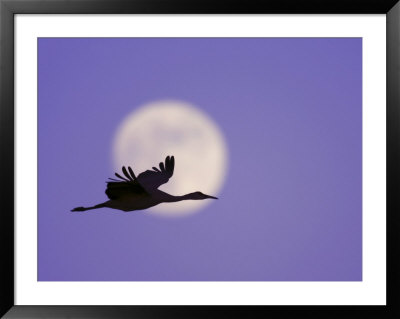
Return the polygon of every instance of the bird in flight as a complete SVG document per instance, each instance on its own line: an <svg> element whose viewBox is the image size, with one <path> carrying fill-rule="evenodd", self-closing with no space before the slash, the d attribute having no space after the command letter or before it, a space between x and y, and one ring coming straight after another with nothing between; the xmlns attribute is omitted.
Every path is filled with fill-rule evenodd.
<svg viewBox="0 0 400 319"><path fill-rule="evenodd" d="M159 162L159 168L153 166L151 170L147 170L141 173L136 177L131 167L126 168L122 167L123 176L117 173L114 174L118 179L109 178L107 182L107 188L105 192L109 200L94 206L88 207L76 207L70 211L84 211L106 207L124 211L130 211L146 209L162 203L176 202L184 200L201 200L209 198L218 199L215 197L204 194L199 191L180 196L171 195L158 189L161 185L167 183L172 176L174 171L175 161L174 156L166 156L165 163Z"/></svg>

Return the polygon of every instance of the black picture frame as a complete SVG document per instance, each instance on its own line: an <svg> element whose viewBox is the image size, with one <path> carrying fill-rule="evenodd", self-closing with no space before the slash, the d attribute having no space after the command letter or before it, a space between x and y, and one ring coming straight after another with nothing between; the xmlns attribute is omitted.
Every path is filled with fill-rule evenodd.
<svg viewBox="0 0 400 319"><path fill-rule="evenodd" d="M0 90L0 141L1 211L0 215L1 235L0 314L6 318L155 318L187 318L230 317L236 315L242 318L271 317L307 318L314 317L352 318L360 316L368 318L400 318L399 295L399 267L397 247L399 241L399 201L397 197L399 181L398 163L400 163L399 149L400 141L400 76L399 72L400 42L400 3L396 0L311 0L229 1L138 0L0 0L0 12L1 44L0 57L1 61ZM18 306L14 304L14 136L14 14L59 14L117 14L126 13L143 14L147 13L158 14L301 14L386 14L387 22L387 145L387 306L208 306Z"/></svg>

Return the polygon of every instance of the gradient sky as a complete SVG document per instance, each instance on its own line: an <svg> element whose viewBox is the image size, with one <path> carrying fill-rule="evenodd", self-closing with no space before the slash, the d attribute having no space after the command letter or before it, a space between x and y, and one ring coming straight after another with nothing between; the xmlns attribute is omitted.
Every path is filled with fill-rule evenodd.
<svg viewBox="0 0 400 319"><path fill-rule="evenodd" d="M174 39L168 38L62 39L40 38L38 67L39 81L39 102L38 241L38 280L44 281L362 281L362 40L358 38L188 38ZM126 116L142 104L163 99L183 100L197 106L216 122L225 136L229 149L229 169L227 179L217 201L200 212L183 218L163 218L143 212L126 213L106 208L86 213L70 213L72 207L91 205L105 201L105 180L113 175L112 143L116 128Z"/></svg>

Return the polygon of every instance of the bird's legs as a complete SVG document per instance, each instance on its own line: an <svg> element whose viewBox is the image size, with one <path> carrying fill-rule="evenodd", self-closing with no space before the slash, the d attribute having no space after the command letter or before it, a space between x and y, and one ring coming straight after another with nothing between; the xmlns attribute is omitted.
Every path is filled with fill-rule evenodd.
<svg viewBox="0 0 400 319"><path fill-rule="evenodd" d="M79 211L85 211L89 210L96 209L100 208L105 207L104 203L99 204L94 206L88 207L77 207L71 210L72 212Z"/></svg>

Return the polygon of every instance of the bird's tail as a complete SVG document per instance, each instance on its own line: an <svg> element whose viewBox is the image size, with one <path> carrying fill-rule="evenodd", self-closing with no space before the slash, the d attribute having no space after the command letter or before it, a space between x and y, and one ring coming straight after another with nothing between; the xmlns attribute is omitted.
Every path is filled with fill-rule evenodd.
<svg viewBox="0 0 400 319"><path fill-rule="evenodd" d="M85 211L89 210L96 209L100 208L105 207L104 203L96 205L95 206L87 207L77 207L71 210L71 212L79 211L82 212L80 211Z"/></svg>

